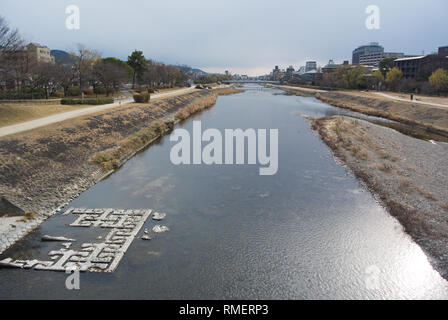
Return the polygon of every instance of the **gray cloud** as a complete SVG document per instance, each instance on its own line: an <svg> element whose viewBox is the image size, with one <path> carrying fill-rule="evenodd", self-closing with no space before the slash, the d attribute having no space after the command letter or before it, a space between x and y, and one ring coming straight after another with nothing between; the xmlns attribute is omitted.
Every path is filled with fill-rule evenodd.
<svg viewBox="0 0 448 320"><path fill-rule="evenodd" d="M275 65L287 66L291 64L296 67L311 59L324 63L330 58L340 61L351 58L351 52L356 46L372 41L378 41L389 51L420 54L424 50L428 52L448 43L446 36L446 19L448 4L447 0L405 1L322 0L304 1L283 0L275 1L229 0L225 1L185 0L148 1L138 0L98 0L94 1L80 0L41 0L37 1L13 0L1 0L0 13L29 40L43 43L54 49L69 49L80 42L99 50L103 55L124 58L134 49L142 49L147 57L170 63L180 63L211 70L229 70L238 72L255 73L269 70ZM65 28L65 7L70 4L77 4L81 11L81 30L71 32ZM381 29L372 31L364 28L365 8L373 3L381 8Z"/></svg>

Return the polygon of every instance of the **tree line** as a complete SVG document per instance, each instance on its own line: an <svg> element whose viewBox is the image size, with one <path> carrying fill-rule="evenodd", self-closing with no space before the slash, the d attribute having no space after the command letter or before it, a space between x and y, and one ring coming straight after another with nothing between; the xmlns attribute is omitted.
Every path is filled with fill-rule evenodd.
<svg viewBox="0 0 448 320"><path fill-rule="evenodd" d="M0 16L0 98L20 99L27 98L48 98L52 95L59 96L78 96L83 92L87 94L104 94L108 96L119 89L125 84L132 83L132 88L154 88L180 86L186 85L189 78L179 67L162 63L145 58L142 51L136 50L131 53L126 61L111 57L102 58L100 52L88 48L81 44L77 45L75 50L70 53L70 59L46 63L38 61L27 52L25 42L16 29L10 28L4 18Z"/></svg>
<svg viewBox="0 0 448 320"><path fill-rule="evenodd" d="M334 71L323 74L321 79L314 79L313 84L319 86L327 88L355 89L360 90L368 89L369 90L388 90L414 93L435 94L448 94L448 71L442 68L436 68L426 67L431 71L425 70L424 74L415 79L409 79L403 78L403 74L401 70L393 65L395 58L387 58L380 61L378 70L371 72L371 69L360 65L343 65L336 67ZM296 84L304 84L308 81L304 79L296 78L288 81Z"/></svg>

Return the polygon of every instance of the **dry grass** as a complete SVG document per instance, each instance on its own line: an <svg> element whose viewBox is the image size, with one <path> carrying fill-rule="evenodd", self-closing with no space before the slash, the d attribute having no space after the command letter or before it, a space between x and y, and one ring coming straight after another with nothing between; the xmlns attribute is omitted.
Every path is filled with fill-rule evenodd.
<svg viewBox="0 0 448 320"><path fill-rule="evenodd" d="M223 88L213 89L215 90L213 91L219 95L231 95L244 92L246 90L234 88L230 87L231 88Z"/></svg>
<svg viewBox="0 0 448 320"><path fill-rule="evenodd" d="M103 151L99 152L92 156L89 162L100 165L106 171L116 169L122 165L129 155L136 150L146 145L153 140L170 131L173 127L173 121L167 121L155 120L147 127L141 129L134 134L116 143L116 146ZM225 94L223 95L238 93L244 91L236 89L227 88L225 89L219 89L210 94L209 95L197 98L175 113L174 118L180 120L184 120L194 114L209 108L213 106L216 103L217 95ZM160 111L163 109L160 105L158 110L154 108L152 111Z"/></svg>
<svg viewBox="0 0 448 320"><path fill-rule="evenodd" d="M105 171L116 169L121 166L123 159L130 153L144 146L152 140L167 132L171 125L160 120L156 120L151 123L149 127L141 129L133 135L123 140L119 141L117 147L108 149L104 151L97 153L91 158L90 163L94 163L100 165Z"/></svg>
<svg viewBox="0 0 448 320"><path fill-rule="evenodd" d="M370 98L354 95L338 93L316 93L315 97L324 102L340 108L343 108L373 116L389 119L409 125L417 126L427 131L445 136L448 136L448 109L444 109L398 101L385 101L380 99Z"/></svg>
<svg viewBox="0 0 448 320"><path fill-rule="evenodd" d="M40 104L12 104L0 103L0 126L6 126L39 118L63 112L76 110L77 109L88 107L89 106L75 106L55 104L50 105Z"/></svg>
<svg viewBox="0 0 448 320"><path fill-rule="evenodd" d="M431 193L418 187L416 187L416 192L417 192L424 197L429 200L433 201L437 201L437 198Z"/></svg>
<svg viewBox="0 0 448 320"><path fill-rule="evenodd" d="M18 205L26 211L33 211L37 213L48 212L46 208L50 206L55 208L61 205L70 197L76 196L79 192L90 186L101 174L99 166L89 164L93 155L99 152L119 148L121 142L134 135L143 128L148 128L154 121L173 117L176 112L189 104L194 100L212 94L207 90L199 90L179 95L155 100L148 104L135 104L114 108L61 122L44 127L0 138L0 193ZM142 138L146 142L145 132L141 132ZM121 150L126 154L126 145ZM108 166L113 166L115 162L111 162Z"/></svg>
<svg viewBox="0 0 448 320"><path fill-rule="evenodd" d="M376 167L380 170L384 172L389 173L393 171L394 167L390 164L386 162L382 162L384 163L378 163Z"/></svg>
<svg viewBox="0 0 448 320"><path fill-rule="evenodd" d="M17 221L26 222L32 220L34 220L37 216L38 215L34 212L28 211L30 212L26 212L24 216L20 219Z"/></svg>
<svg viewBox="0 0 448 320"><path fill-rule="evenodd" d="M399 190L403 192L406 192L410 190L412 186L412 181L410 179L402 177L399 177L398 180L399 186Z"/></svg>
<svg viewBox="0 0 448 320"><path fill-rule="evenodd" d="M185 107L178 111L175 115L175 119L182 120L184 120L196 113L204 110L211 107L216 103L217 95L218 94L213 93L212 94L207 96L196 99Z"/></svg>

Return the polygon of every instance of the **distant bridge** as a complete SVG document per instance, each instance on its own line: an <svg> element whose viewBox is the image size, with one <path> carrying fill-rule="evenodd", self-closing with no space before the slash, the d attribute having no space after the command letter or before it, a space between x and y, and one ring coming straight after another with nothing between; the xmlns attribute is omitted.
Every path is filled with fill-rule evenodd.
<svg viewBox="0 0 448 320"><path fill-rule="evenodd" d="M280 84L280 82L278 81L260 80L228 80L224 81L221 81L226 84L239 83L258 83L263 84L261 83L276 84Z"/></svg>

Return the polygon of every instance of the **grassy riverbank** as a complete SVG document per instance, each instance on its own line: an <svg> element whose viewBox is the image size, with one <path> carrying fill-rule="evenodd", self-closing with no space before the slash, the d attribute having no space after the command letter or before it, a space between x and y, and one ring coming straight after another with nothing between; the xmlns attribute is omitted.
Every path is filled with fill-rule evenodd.
<svg viewBox="0 0 448 320"><path fill-rule="evenodd" d="M448 137L448 108L439 107L417 103L394 100L373 96L359 92L332 92L315 89L286 86L270 86L283 90L288 95L294 95L306 97L314 97L333 106L369 115L383 118L395 121L412 126L417 126L423 130Z"/></svg>
<svg viewBox="0 0 448 320"><path fill-rule="evenodd" d="M446 136L448 136L448 109L429 106L430 105L415 104L408 102L385 100L378 98L363 97L361 96L342 93L328 92L323 93L316 93L315 97L324 102L337 107L347 109L365 114L384 118L400 122L409 125L418 126L428 131Z"/></svg>
<svg viewBox="0 0 448 320"><path fill-rule="evenodd" d="M432 264L444 277L448 279L448 221L446 217L448 211L448 144L435 144L422 140L415 139L388 128L360 120L343 117L332 117L312 120L312 126L319 134L322 139L332 150L335 156L340 160L378 197L388 210L401 224L409 235L420 245L430 258Z"/></svg>

